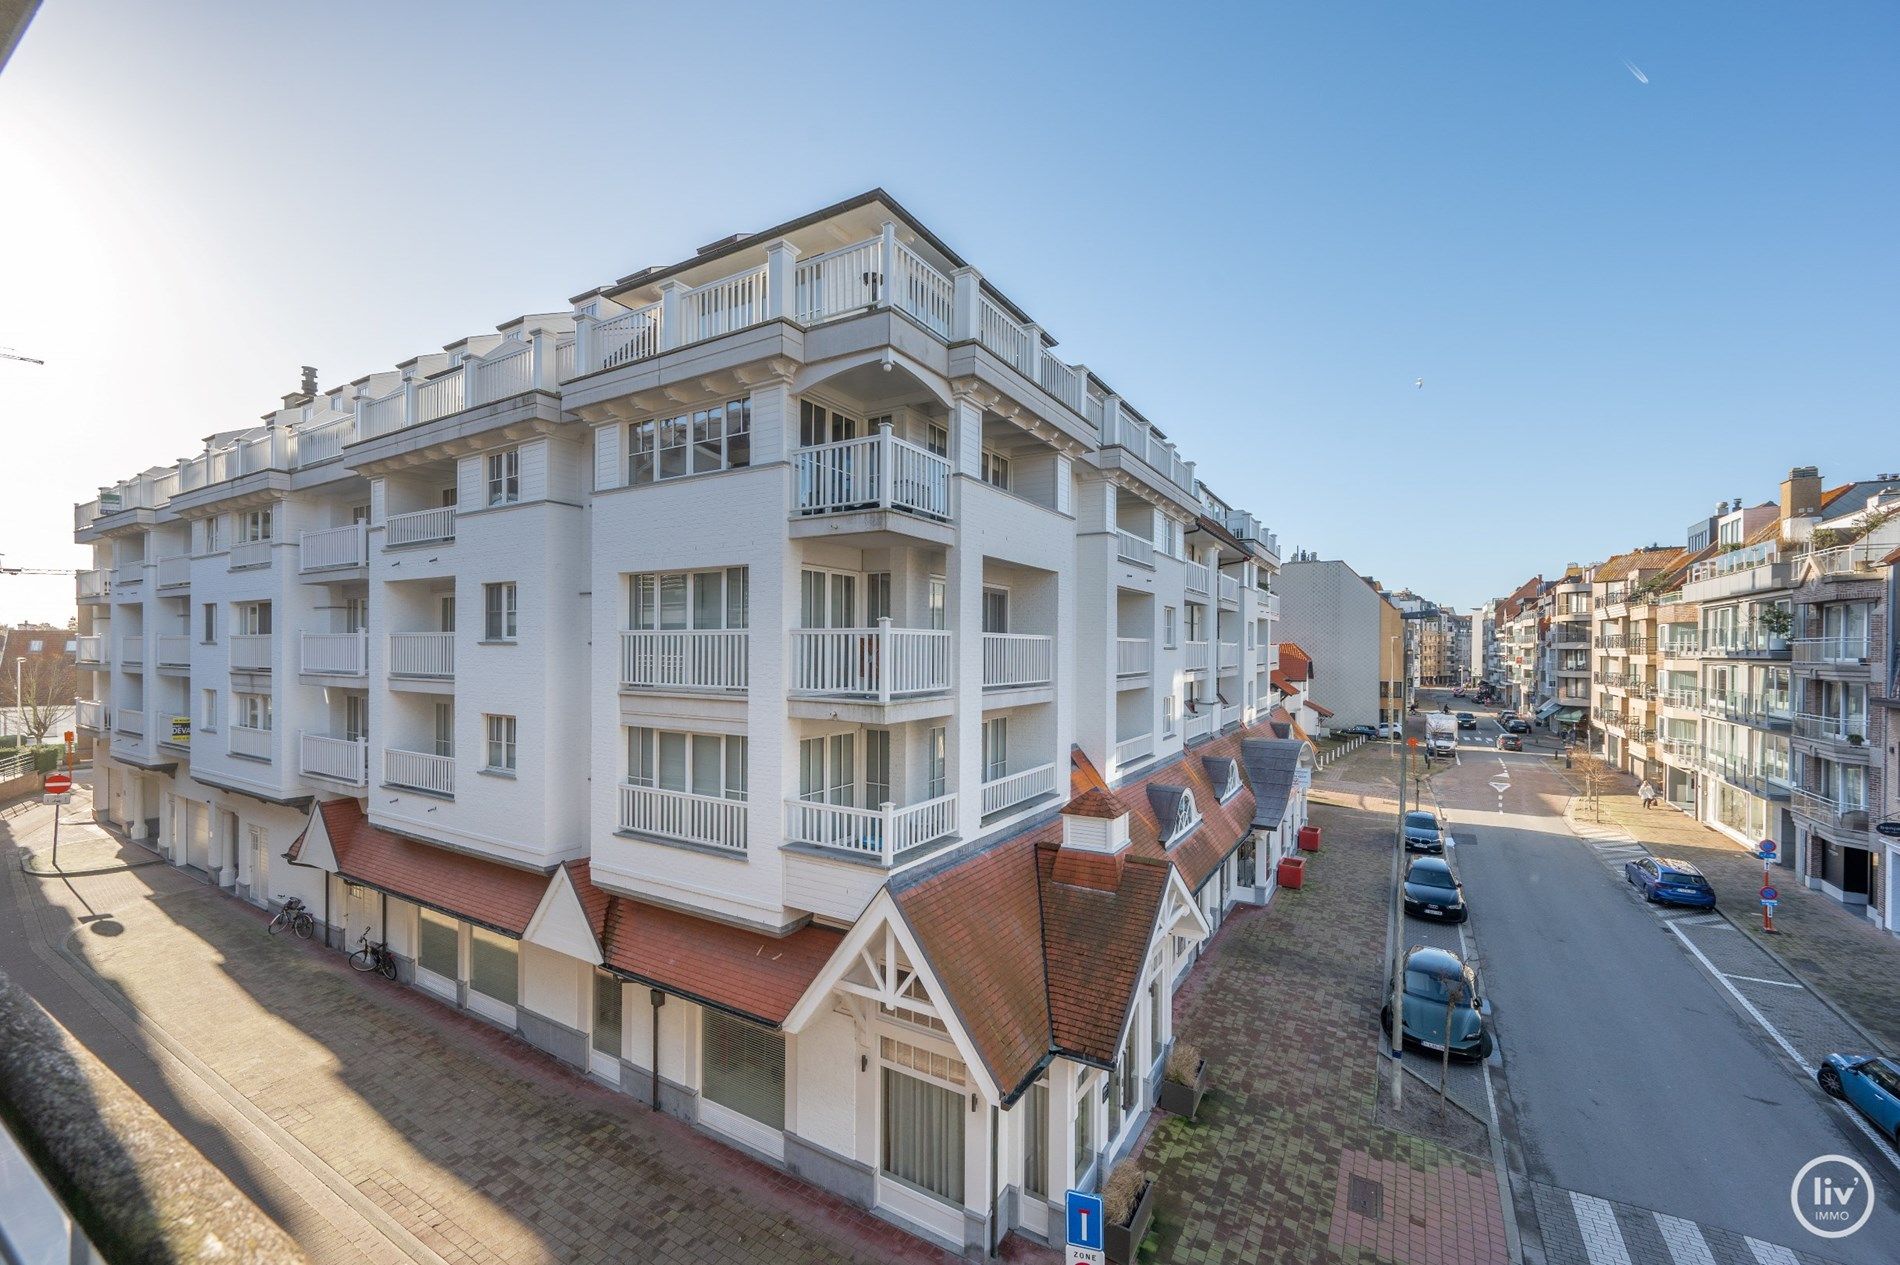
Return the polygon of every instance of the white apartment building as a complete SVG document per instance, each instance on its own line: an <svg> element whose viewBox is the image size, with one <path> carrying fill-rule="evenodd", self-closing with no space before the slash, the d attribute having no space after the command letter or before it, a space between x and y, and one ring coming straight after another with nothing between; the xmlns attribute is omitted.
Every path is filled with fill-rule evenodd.
<svg viewBox="0 0 1900 1265"><path fill-rule="evenodd" d="M199 453L137 474L76 509L75 535L95 556L80 580L81 724L99 737L98 812L212 882L258 904L303 899L337 947L386 940L410 983L556 1053L576 1067L955 1250L1059 1233L1061 1191L1094 1182L1138 1137L1170 1038L1170 997L1230 905L1264 900L1303 815L1311 751L1267 724L1277 631L1277 542L1253 515L1212 494L1162 431L886 194L874 191L760 233L737 236L340 386L318 389L314 374L258 427L215 435Z"/></svg>
<svg viewBox="0 0 1900 1265"><path fill-rule="evenodd" d="M1344 561L1321 559L1303 554L1285 561L1275 583L1284 605L1276 628L1284 640L1298 643L1323 660L1326 669L1317 676L1307 697L1329 710L1332 728L1400 721L1403 717L1407 648L1399 609Z"/></svg>

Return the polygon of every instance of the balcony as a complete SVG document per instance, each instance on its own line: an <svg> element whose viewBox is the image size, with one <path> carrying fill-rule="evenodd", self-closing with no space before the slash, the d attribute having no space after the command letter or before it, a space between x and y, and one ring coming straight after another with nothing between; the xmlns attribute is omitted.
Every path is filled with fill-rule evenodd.
<svg viewBox="0 0 1900 1265"><path fill-rule="evenodd" d="M105 647L105 638L99 634L76 637L75 661L81 665L104 665L107 661L107 653Z"/></svg>
<svg viewBox="0 0 1900 1265"><path fill-rule="evenodd" d="M748 806L745 801L662 788L624 783L619 788L618 828L622 831L743 853L747 847Z"/></svg>
<svg viewBox="0 0 1900 1265"><path fill-rule="evenodd" d="M299 537L299 573L304 574L341 569L352 569L367 566L368 559L366 523L354 523L345 526L301 533Z"/></svg>
<svg viewBox="0 0 1900 1265"><path fill-rule="evenodd" d="M1188 641L1184 643L1184 668L1188 671L1197 671L1204 672L1210 667L1210 643L1206 640Z"/></svg>
<svg viewBox="0 0 1900 1265"><path fill-rule="evenodd" d="M1238 670L1241 656L1241 649L1239 644L1235 642L1219 641L1218 659L1219 671L1224 674Z"/></svg>
<svg viewBox="0 0 1900 1265"><path fill-rule="evenodd" d="M454 757L392 748L384 751L384 782L390 786L445 796L453 796Z"/></svg>
<svg viewBox="0 0 1900 1265"><path fill-rule="evenodd" d="M121 638L120 662L123 667L142 667L145 661L144 643L142 635L129 635Z"/></svg>
<svg viewBox="0 0 1900 1265"><path fill-rule="evenodd" d="M1210 710L1191 712L1186 716L1183 728L1184 740L1187 744L1210 738L1215 732L1214 716Z"/></svg>
<svg viewBox="0 0 1900 1265"><path fill-rule="evenodd" d="M268 729L233 725L228 732L228 752L233 756L257 760L270 761L272 753L272 730Z"/></svg>
<svg viewBox="0 0 1900 1265"><path fill-rule="evenodd" d="M1760 727L1767 725L1786 725L1790 723L1791 715L1786 705L1761 696L1737 692L1720 693L1709 691L1703 693L1700 703L1700 711L1713 718Z"/></svg>
<svg viewBox="0 0 1900 1265"><path fill-rule="evenodd" d="M1863 666L1868 663L1871 652L1871 640L1866 634L1858 636L1827 636L1798 638L1793 643L1793 662L1820 665Z"/></svg>
<svg viewBox="0 0 1900 1265"><path fill-rule="evenodd" d="M1239 605L1241 587L1239 581L1236 577L1221 575L1218 581L1218 601L1221 606L1232 609L1237 609Z"/></svg>
<svg viewBox="0 0 1900 1265"><path fill-rule="evenodd" d="M1830 578L1873 578L1885 572L1880 560L1893 549L1891 544L1857 543L1825 550L1806 553L1803 560L1814 566L1819 575Z"/></svg>
<svg viewBox="0 0 1900 1265"><path fill-rule="evenodd" d="M1834 749L1831 754L1864 762L1870 759L1872 753L1867 745L1868 715L1843 715L1801 712L1793 717L1793 733L1795 737L1829 745Z"/></svg>
<svg viewBox="0 0 1900 1265"><path fill-rule="evenodd" d="M79 601L103 601L109 597L110 587L110 573L103 569L79 571L76 576L76 596Z"/></svg>
<svg viewBox="0 0 1900 1265"><path fill-rule="evenodd" d="M157 563L156 585L160 589L174 589L188 587L190 583L190 559L188 555L175 555L160 558Z"/></svg>
<svg viewBox="0 0 1900 1265"><path fill-rule="evenodd" d="M404 632L389 634L389 675L393 677L452 680L455 674L455 634L451 632Z"/></svg>
<svg viewBox="0 0 1900 1265"><path fill-rule="evenodd" d="M119 562L112 574L112 585L114 589L121 590L132 587L142 585L144 577L144 560L140 558Z"/></svg>
<svg viewBox="0 0 1900 1265"><path fill-rule="evenodd" d="M621 635L620 687L627 689L741 691L749 687L749 632L745 630L622 630Z"/></svg>
<svg viewBox="0 0 1900 1265"><path fill-rule="evenodd" d="M1052 636L1031 634L984 633L982 682L985 689L1012 688L1047 685L1053 682L1054 655Z"/></svg>
<svg viewBox="0 0 1900 1265"><path fill-rule="evenodd" d="M791 842L821 847L872 860L883 866L892 866L903 852L952 836L956 829L957 795L951 794L901 808L887 802L874 810L800 799L786 800L786 839Z"/></svg>
<svg viewBox="0 0 1900 1265"><path fill-rule="evenodd" d="M352 677L367 676L367 630L343 633L302 633L300 640L300 672L307 674Z"/></svg>
<svg viewBox="0 0 1900 1265"><path fill-rule="evenodd" d="M1689 657L1697 655L1700 649L1700 637L1699 630L1691 629L1686 632L1679 632L1662 636L1657 643L1659 653L1664 657Z"/></svg>
<svg viewBox="0 0 1900 1265"><path fill-rule="evenodd" d="M271 564L273 540L268 539L235 542L230 547L228 555L228 571L267 567Z"/></svg>
<svg viewBox="0 0 1900 1265"><path fill-rule="evenodd" d="M300 735L299 769L302 775L318 777L355 787L365 787L368 780L368 741L362 738L338 738L305 732Z"/></svg>
<svg viewBox="0 0 1900 1265"><path fill-rule="evenodd" d="M1154 564L1155 552L1153 542L1149 539L1124 529L1116 529L1117 557L1124 562L1151 568Z"/></svg>
<svg viewBox="0 0 1900 1265"><path fill-rule="evenodd" d="M93 700L75 700L75 726L97 733L102 732L107 728L108 710L101 702Z"/></svg>
<svg viewBox="0 0 1900 1265"><path fill-rule="evenodd" d="M1185 589L1191 593L1209 594L1212 590L1211 569L1203 563L1189 561L1186 566Z"/></svg>
<svg viewBox="0 0 1900 1265"><path fill-rule="evenodd" d="M342 416L300 429L297 433L298 447L297 464L300 469L341 456L344 447L355 441L357 431L355 416Z"/></svg>
<svg viewBox="0 0 1900 1265"><path fill-rule="evenodd" d="M1008 810L1020 804L1055 794L1057 789L1056 764L1050 763L983 782L981 789L981 811L985 817Z"/></svg>
<svg viewBox="0 0 1900 1265"><path fill-rule="evenodd" d="M113 718L112 728L115 733L131 737L143 737L147 732L147 717L142 709L136 708L121 707L116 709Z"/></svg>
<svg viewBox="0 0 1900 1265"><path fill-rule="evenodd" d="M539 328L524 338L507 338L485 356L472 355L446 371L425 379L407 379L390 396L358 400L357 429L367 439L535 390L553 390L558 386L557 365L561 358L557 332ZM303 462L320 459L305 452Z"/></svg>
<svg viewBox="0 0 1900 1265"><path fill-rule="evenodd" d="M384 544L386 548L403 547L454 541L456 510L452 505L387 516L385 523Z"/></svg>
<svg viewBox="0 0 1900 1265"><path fill-rule="evenodd" d="M1691 687L1671 687L1663 690L1660 697L1663 706L1687 709L1698 709L1701 704L1701 692L1699 688Z"/></svg>
<svg viewBox="0 0 1900 1265"><path fill-rule="evenodd" d="M1145 677L1151 673L1153 663L1152 642L1146 638L1118 637L1116 649L1116 673L1119 678Z"/></svg>
<svg viewBox="0 0 1900 1265"><path fill-rule="evenodd" d="M1791 650L1790 642L1786 638L1770 634L1758 628L1721 630L1703 639L1699 653L1702 658L1777 659L1789 657Z"/></svg>
<svg viewBox="0 0 1900 1265"><path fill-rule="evenodd" d="M945 630L898 629L885 617L872 629L792 629L790 636L790 691L797 695L840 698L888 703L894 700L946 692L950 689L953 660L951 634Z"/></svg>
<svg viewBox="0 0 1900 1265"><path fill-rule="evenodd" d="M1116 742L1113 753L1114 769L1118 771L1127 769L1153 756L1155 748L1152 732ZM1210 723L1217 723L1214 717L1210 713Z"/></svg>
<svg viewBox="0 0 1900 1265"><path fill-rule="evenodd" d="M252 633L248 634L235 634L230 637L229 655L230 669L235 672L268 672L272 670L274 647L274 638L272 633Z"/></svg>
<svg viewBox="0 0 1900 1265"><path fill-rule="evenodd" d="M796 513L803 515L886 509L901 511L939 520L950 518L950 464L947 459L894 436L886 424L875 435L798 450L793 455L796 478Z"/></svg>
<svg viewBox="0 0 1900 1265"><path fill-rule="evenodd" d="M190 650L191 640L187 634L164 634L156 639L156 662L160 668L189 668L191 660Z"/></svg>
<svg viewBox="0 0 1900 1265"><path fill-rule="evenodd" d="M1823 793L1802 788L1797 788L1792 791L1791 807L1797 813L1832 829L1858 832L1867 830L1869 817L1865 801L1841 800Z"/></svg>

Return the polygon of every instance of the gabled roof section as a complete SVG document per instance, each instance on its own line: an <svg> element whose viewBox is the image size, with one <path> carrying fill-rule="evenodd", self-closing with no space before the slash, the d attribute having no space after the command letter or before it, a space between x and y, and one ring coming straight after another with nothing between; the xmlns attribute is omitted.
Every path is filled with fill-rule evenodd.
<svg viewBox="0 0 1900 1265"><path fill-rule="evenodd" d="M1146 787L1147 801L1156 821L1161 837L1165 838L1172 834L1174 823L1178 821L1181 802L1186 790L1181 786L1150 782Z"/></svg>
<svg viewBox="0 0 1900 1265"><path fill-rule="evenodd" d="M1270 672L1270 683L1272 687L1280 692L1282 696L1290 696L1299 692L1300 687L1289 681L1281 669L1276 668Z"/></svg>
<svg viewBox="0 0 1900 1265"><path fill-rule="evenodd" d="M1035 848L1043 913L1049 1013L1053 1048L1100 1065L1113 1064L1140 979L1170 873L1166 863L1130 856L1113 891L1079 887L1052 881L1057 848L1045 842Z"/></svg>
<svg viewBox="0 0 1900 1265"><path fill-rule="evenodd" d="M1290 642L1281 642L1279 649L1279 672L1283 673L1289 681L1302 682L1312 679L1313 659L1298 644Z"/></svg>
<svg viewBox="0 0 1900 1265"><path fill-rule="evenodd" d="M1309 708L1322 718L1330 718L1335 715L1334 711L1311 699L1303 701L1303 706Z"/></svg>
<svg viewBox="0 0 1900 1265"><path fill-rule="evenodd" d="M1252 825L1265 829L1277 828L1283 819L1290 800L1297 770L1311 759L1309 745L1299 738L1247 738L1240 743L1240 759L1256 799Z"/></svg>

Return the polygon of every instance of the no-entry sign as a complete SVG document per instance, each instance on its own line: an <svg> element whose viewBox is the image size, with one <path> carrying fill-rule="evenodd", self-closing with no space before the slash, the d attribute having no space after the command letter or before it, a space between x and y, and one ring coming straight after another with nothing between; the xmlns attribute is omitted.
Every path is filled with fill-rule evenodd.
<svg viewBox="0 0 1900 1265"><path fill-rule="evenodd" d="M43 790L49 794L59 795L69 793L72 787L72 780L69 775L57 772L47 776L44 782Z"/></svg>

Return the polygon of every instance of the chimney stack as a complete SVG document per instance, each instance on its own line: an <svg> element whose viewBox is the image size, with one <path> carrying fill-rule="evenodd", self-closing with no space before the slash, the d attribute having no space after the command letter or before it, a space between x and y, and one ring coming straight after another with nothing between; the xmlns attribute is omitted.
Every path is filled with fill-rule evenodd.
<svg viewBox="0 0 1900 1265"><path fill-rule="evenodd" d="M1820 510L1821 479L1817 466L1793 467L1781 485L1780 516L1782 520L1816 517Z"/></svg>

